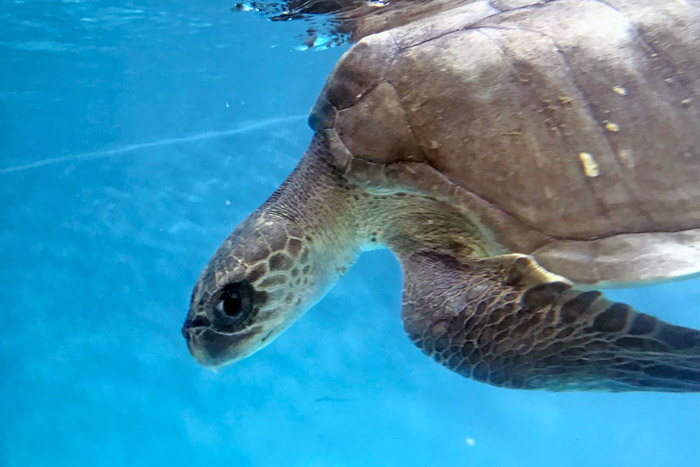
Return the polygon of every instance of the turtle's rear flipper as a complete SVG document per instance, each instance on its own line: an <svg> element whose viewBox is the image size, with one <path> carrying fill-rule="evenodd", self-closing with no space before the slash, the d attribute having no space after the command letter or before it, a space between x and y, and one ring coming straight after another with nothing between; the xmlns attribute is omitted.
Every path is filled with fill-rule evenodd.
<svg viewBox="0 0 700 467"><path fill-rule="evenodd" d="M404 259L405 279L402 316L406 332L415 344L438 362L465 376L499 386L528 389L571 390L700 392L700 331L668 324L649 315L637 312L628 305L608 301L600 292L577 290L565 279L547 272L528 256L512 254L464 263L450 257L430 252L420 252Z"/></svg>

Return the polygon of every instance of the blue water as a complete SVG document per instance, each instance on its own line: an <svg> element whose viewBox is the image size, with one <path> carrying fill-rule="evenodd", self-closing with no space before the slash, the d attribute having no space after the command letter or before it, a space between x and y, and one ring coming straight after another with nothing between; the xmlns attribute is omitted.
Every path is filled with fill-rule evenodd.
<svg viewBox="0 0 700 467"><path fill-rule="evenodd" d="M195 364L180 334L192 285L210 255L235 224L265 199L292 169L312 136L304 118L343 49L297 52L304 24L268 22L254 15L229 12L229 1L92 2L75 1L2 1L0 13L0 301L0 466L162 465L293 466L380 465L425 466L698 466L700 411L698 395L522 392L495 388L465 379L426 359L403 334L400 319L401 269L388 251L367 253L318 306L263 351L215 375ZM675 323L700 327L698 279L660 286L617 291L609 295Z"/></svg>

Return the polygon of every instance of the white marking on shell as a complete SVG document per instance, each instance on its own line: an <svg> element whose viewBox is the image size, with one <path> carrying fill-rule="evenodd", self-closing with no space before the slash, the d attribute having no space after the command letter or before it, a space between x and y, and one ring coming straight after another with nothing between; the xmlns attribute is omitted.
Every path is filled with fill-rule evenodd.
<svg viewBox="0 0 700 467"><path fill-rule="evenodd" d="M606 120L604 123L605 128L609 131L615 133L619 131L620 129L619 125L616 123L609 121Z"/></svg>
<svg viewBox="0 0 700 467"><path fill-rule="evenodd" d="M546 185L544 187L544 192L547 199L551 199L554 198L554 194L550 186Z"/></svg>
<svg viewBox="0 0 700 467"><path fill-rule="evenodd" d="M623 165L629 169L632 169L634 166L633 152L629 149L620 149L617 153L618 158L622 163Z"/></svg>
<svg viewBox="0 0 700 467"><path fill-rule="evenodd" d="M615 86L612 88L614 92L622 96L626 96L628 92L627 92L626 88L625 88L621 86Z"/></svg>
<svg viewBox="0 0 700 467"><path fill-rule="evenodd" d="M572 98L568 96L559 96L558 99L561 105L571 104L573 102L573 98Z"/></svg>
<svg viewBox="0 0 700 467"><path fill-rule="evenodd" d="M580 152L578 156L580 160L584 170L585 175L589 177L596 177L600 174L598 165L593 155L587 152Z"/></svg>

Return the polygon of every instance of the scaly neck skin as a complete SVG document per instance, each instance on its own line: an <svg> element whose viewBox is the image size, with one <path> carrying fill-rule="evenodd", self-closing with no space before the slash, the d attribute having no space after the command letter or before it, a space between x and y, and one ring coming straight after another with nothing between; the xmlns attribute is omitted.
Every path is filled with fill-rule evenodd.
<svg viewBox="0 0 700 467"><path fill-rule="evenodd" d="M316 137L302 160L295 170L263 207L271 215L286 218L298 226L318 247L323 258L333 263L337 272L341 274L352 264L359 253L365 250L388 247L401 259L421 250L434 250L463 259L481 258L497 253L484 239L478 228L466 216L450 206L429 197L404 192L376 195L348 182L342 173L331 162L327 147L322 138Z"/></svg>
<svg viewBox="0 0 700 467"><path fill-rule="evenodd" d="M203 365L217 367L243 358L268 344L323 296L363 250L388 246L403 262L419 250L439 253L459 261L489 256L490 242L483 241L474 223L453 207L429 197L406 193L375 194L350 183L331 162L331 156L322 139L317 137L296 169L267 202L238 226L220 246L195 286L187 320L183 329L192 353Z"/></svg>

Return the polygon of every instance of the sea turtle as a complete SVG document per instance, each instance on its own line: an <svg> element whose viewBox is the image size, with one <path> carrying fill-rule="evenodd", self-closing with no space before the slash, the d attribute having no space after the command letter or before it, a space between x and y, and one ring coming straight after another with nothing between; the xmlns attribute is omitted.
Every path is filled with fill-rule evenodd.
<svg viewBox="0 0 700 467"><path fill-rule="evenodd" d="M271 197L237 227L217 251L195 285L183 333L193 356L204 366L217 367L242 359L268 344L320 298L364 250L388 246L401 261L404 277L402 320L410 339L432 359L467 377L500 386L524 389L687 392L700 390L700 332L673 325L608 300L590 286L666 279L698 273L700 266L700 5L692 0L468 0L439 3L431 14L389 16L392 21L379 21L345 53L329 77L309 119L315 134L298 167Z"/></svg>

